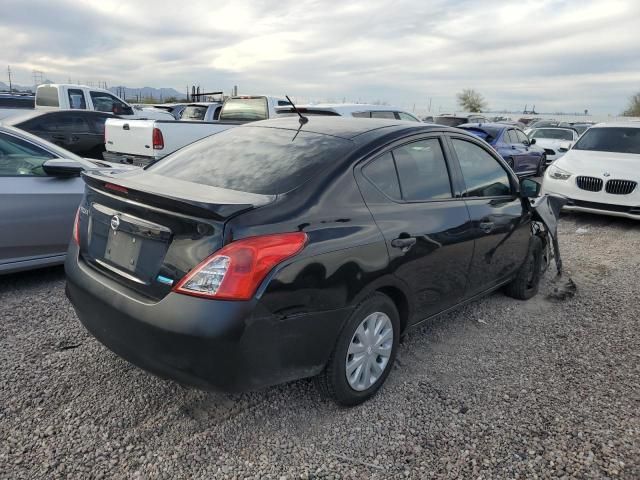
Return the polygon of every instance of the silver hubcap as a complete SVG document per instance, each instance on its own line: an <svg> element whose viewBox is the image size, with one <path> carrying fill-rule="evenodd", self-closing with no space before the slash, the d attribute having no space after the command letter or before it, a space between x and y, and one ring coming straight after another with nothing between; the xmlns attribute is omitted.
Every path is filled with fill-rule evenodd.
<svg viewBox="0 0 640 480"><path fill-rule="evenodd" d="M393 329L391 319L383 312L374 312L366 317L357 328L351 340L346 357L346 377L349 384L355 391L364 391L373 385L381 376L387 367L393 346Z"/></svg>

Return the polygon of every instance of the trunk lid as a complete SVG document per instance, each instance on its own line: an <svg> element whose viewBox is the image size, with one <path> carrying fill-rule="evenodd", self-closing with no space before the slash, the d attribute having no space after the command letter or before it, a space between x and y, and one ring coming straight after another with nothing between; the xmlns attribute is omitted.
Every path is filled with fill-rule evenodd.
<svg viewBox="0 0 640 480"><path fill-rule="evenodd" d="M155 120L138 120L116 119L108 119L105 125L105 145L107 150L116 153L123 153L140 156L154 156L153 141L153 131Z"/></svg>
<svg viewBox="0 0 640 480"><path fill-rule="evenodd" d="M163 298L186 273L225 244L224 227L228 219L243 212L265 205L274 200L273 196L251 194L172 179L140 170L116 173L105 171L86 172L82 175L87 185L85 198L79 218L80 254L83 261L112 279L147 297L157 300Z"/></svg>

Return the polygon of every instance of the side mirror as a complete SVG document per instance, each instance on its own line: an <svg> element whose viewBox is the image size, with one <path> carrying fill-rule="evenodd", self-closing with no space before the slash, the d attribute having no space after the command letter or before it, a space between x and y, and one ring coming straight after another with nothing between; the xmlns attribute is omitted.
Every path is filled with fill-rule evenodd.
<svg viewBox="0 0 640 480"><path fill-rule="evenodd" d="M531 138L533 139L530 139L529 143L531 144L529 145L534 145L536 143L536 139L535 138Z"/></svg>
<svg viewBox="0 0 640 480"><path fill-rule="evenodd" d="M67 177L78 176L85 168L79 163L75 161L66 159L51 159L44 162L43 167L44 172L48 175L59 177Z"/></svg>
<svg viewBox="0 0 640 480"><path fill-rule="evenodd" d="M533 198L538 197L541 189L541 184L537 181L529 177L527 177L520 180L520 196L527 198Z"/></svg>

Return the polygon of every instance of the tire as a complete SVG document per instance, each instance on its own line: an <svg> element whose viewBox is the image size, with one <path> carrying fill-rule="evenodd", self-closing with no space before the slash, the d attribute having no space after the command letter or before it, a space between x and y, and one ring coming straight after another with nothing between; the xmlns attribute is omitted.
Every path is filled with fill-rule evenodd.
<svg viewBox="0 0 640 480"><path fill-rule="evenodd" d="M509 296L516 299L527 300L533 297L538 293L540 280L543 272L543 245L542 241L539 237L534 235L530 240L529 247L525 261L521 267L515 279L505 287L505 293Z"/></svg>
<svg viewBox="0 0 640 480"><path fill-rule="evenodd" d="M536 174L537 177L541 177L543 175L546 168L546 154L543 154L540 161L537 169Z"/></svg>
<svg viewBox="0 0 640 480"><path fill-rule="evenodd" d="M504 159L510 167L515 170L515 165L513 157L508 157Z"/></svg>
<svg viewBox="0 0 640 480"><path fill-rule="evenodd" d="M358 305L344 325L325 369L316 379L316 384L323 395L344 406L353 406L363 403L374 395L385 381L393 366L397 352L400 334L400 321L398 311L393 301L387 295L377 292L367 298ZM379 336L374 337L371 349L356 353L350 353L350 346L353 351L364 347L370 340L364 334L370 331L365 325L376 330L380 328ZM376 339L384 339L383 343L379 341L381 355L375 352ZM351 381L347 377L347 362L351 362ZM383 364L381 372L376 368ZM360 367L352 367L359 363ZM361 335L363 341L358 341ZM388 358L383 358L388 352ZM392 338L386 338L391 334Z"/></svg>

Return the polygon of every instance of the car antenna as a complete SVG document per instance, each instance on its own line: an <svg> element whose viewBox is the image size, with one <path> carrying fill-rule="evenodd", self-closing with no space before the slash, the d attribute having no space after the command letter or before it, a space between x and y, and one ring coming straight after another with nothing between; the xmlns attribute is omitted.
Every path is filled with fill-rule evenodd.
<svg viewBox="0 0 640 480"><path fill-rule="evenodd" d="M298 109L293 102L288 96L284 96L289 102L292 106L293 110L299 115L299 121L301 125L301 126L307 123L309 119L307 117L303 116L301 112Z"/></svg>

